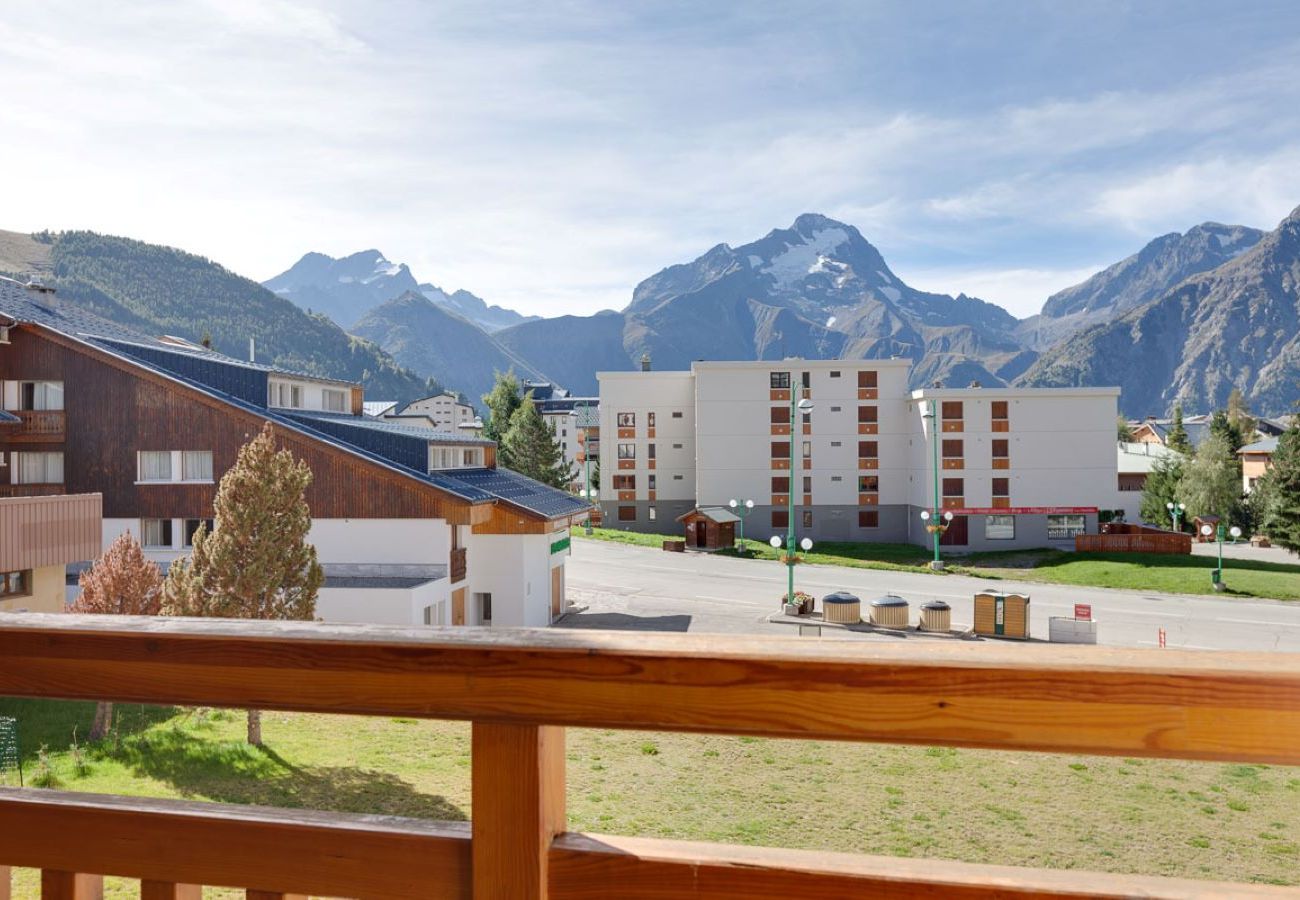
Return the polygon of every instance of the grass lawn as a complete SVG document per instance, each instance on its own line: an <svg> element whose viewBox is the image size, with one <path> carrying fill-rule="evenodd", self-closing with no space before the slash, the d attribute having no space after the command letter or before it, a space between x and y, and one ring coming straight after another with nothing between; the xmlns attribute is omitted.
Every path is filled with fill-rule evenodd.
<svg viewBox="0 0 1300 900"><path fill-rule="evenodd" d="M569 821L576 830L1037 866L1300 884L1300 770L1277 767L570 729L568 740ZM47 744L49 771L65 789L457 819L471 815L468 726L462 723L275 713L264 714L265 750L244 745L242 713L123 707L116 737L83 751L80 773L68 748L72 727L89 728L93 704L0 700L0 714L20 717L28 782L38 774L37 741ZM37 897L35 872L18 872L15 897ZM110 880L108 897L131 897L129 882Z"/></svg>
<svg viewBox="0 0 1300 900"><path fill-rule="evenodd" d="M992 578L1183 594L1213 594L1210 572L1218 563L1210 557L1145 554L1076 553L1050 549L974 553L962 556L945 555L946 573ZM912 544L824 542L803 557L807 563L874 569L932 572L926 567L932 553ZM1225 561L1226 596L1300 600L1300 565L1233 559ZM595 529L592 539L658 548L673 536L642 534L609 529ZM776 560L781 552L765 543L750 540L746 543L753 558ZM740 555L730 550L721 552L733 556ZM574 537L585 537L575 528Z"/></svg>

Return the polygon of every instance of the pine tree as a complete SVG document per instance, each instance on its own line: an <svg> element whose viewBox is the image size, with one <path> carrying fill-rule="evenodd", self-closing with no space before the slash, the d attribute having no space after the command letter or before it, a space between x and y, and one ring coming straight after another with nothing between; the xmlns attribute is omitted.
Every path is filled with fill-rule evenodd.
<svg viewBox="0 0 1300 900"><path fill-rule="evenodd" d="M1193 449L1183 423L1183 413L1181 404L1176 404L1174 411L1172 424L1166 439L1166 446L1186 456L1191 456Z"/></svg>
<svg viewBox="0 0 1300 900"><path fill-rule="evenodd" d="M1251 414L1248 403L1240 389L1234 387L1228 398L1226 412L1229 419L1247 444L1254 436L1257 426L1257 419Z"/></svg>
<svg viewBox="0 0 1300 900"><path fill-rule="evenodd" d="M508 468L548 485L566 489L573 479L573 472L556 437L554 428L545 423L530 396L526 396L511 417L510 425L500 446L510 461Z"/></svg>
<svg viewBox="0 0 1300 900"><path fill-rule="evenodd" d="M80 594L70 610L76 614L155 615L160 614L163 595L163 579L158 566L145 557L140 543L127 531L118 537L90 568L82 573L79 580ZM99 702L88 738L93 742L103 739L112 726L113 702Z"/></svg>
<svg viewBox="0 0 1300 900"><path fill-rule="evenodd" d="M1241 482L1235 454L1231 451L1227 439L1221 434L1213 433L1205 438L1192 460L1186 466L1179 484L1179 490L1191 516L1218 515L1225 528L1231 521L1242 521L1241 506Z"/></svg>
<svg viewBox="0 0 1300 900"><path fill-rule="evenodd" d="M178 561L169 568L163 611L171 615L280 620L313 620L316 596L324 578L313 546L305 541L312 522L304 494L313 477L310 468L286 449L277 451L270 422L261 433L241 449L236 463L221 479L214 504L215 518L211 535L202 525L193 538L193 552L188 561ZM260 711L248 710L248 743L261 745Z"/></svg>
<svg viewBox="0 0 1300 900"><path fill-rule="evenodd" d="M484 438L498 442L498 463L510 468L508 455L503 455L505 448L500 446L510 425L513 414L519 407L522 401L521 385L513 371L504 373L496 372L494 386L490 392L482 396L487 415L482 433Z"/></svg>
<svg viewBox="0 0 1300 900"><path fill-rule="evenodd" d="M1172 519L1166 504L1180 502L1179 487L1182 477L1184 462L1180 456L1167 456L1157 459L1146 479L1140 511L1142 521L1163 526L1167 524L1172 526Z"/></svg>
<svg viewBox="0 0 1300 900"><path fill-rule="evenodd" d="M1212 415L1209 427L1211 433L1219 435L1225 440L1234 455L1245 443L1245 435L1236 420L1235 421L1226 410L1218 410Z"/></svg>
<svg viewBox="0 0 1300 900"><path fill-rule="evenodd" d="M1270 469L1256 487L1257 491L1264 481L1269 482L1265 489L1273 495L1264 513L1263 529L1271 541L1296 554L1300 554L1300 419L1293 418L1291 425L1279 438L1277 448L1273 455Z"/></svg>
<svg viewBox="0 0 1300 900"><path fill-rule="evenodd" d="M1128 421L1122 416L1117 416L1117 441L1121 443L1132 442L1133 438L1132 429Z"/></svg>

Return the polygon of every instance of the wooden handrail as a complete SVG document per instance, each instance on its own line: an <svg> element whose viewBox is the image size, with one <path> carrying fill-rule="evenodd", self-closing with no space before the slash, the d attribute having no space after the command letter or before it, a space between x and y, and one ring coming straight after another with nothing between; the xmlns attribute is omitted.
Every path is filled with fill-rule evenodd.
<svg viewBox="0 0 1300 900"><path fill-rule="evenodd" d="M0 616L0 694L473 720L472 825L16 790L0 791L0 835L0 864L42 867L51 890L72 898L94 894L85 872L143 878L165 896L191 896L196 883L244 887L254 896L308 892L337 896L727 898L772 896L1117 897L1284 897L1288 889L902 860L564 833L564 725L1300 764L1300 660L1293 654L1179 652L955 642L877 645L790 639L537 630L479 630L29 614Z"/></svg>

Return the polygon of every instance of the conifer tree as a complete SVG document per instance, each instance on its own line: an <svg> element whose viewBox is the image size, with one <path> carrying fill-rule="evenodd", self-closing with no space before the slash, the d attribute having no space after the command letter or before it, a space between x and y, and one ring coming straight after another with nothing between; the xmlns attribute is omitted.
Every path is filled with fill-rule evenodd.
<svg viewBox="0 0 1300 900"><path fill-rule="evenodd" d="M1133 440L1132 428L1127 420L1122 416L1117 416L1117 441L1121 443L1130 442Z"/></svg>
<svg viewBox="0 0 1300 900"><path fill-rule="evenodd" d="M500 446L510 425L513 414L522 402L521 383L511 370L505 373L496 372L494 386L482 399L487 413L482 434L484 438L498 442L498 463L510 468L508 456L501 455L505 448Z"/></svg>
<svg viewBox="0 0 1300 900"><path fill-rule="evenodd" d="M1184 463L1181 457L1171 455L1157 459L1145 481L1140 511L1142 521L1163 526L1168 525L1172 527L1172 520L1166 504L1180 502L1179 488L1182 477Z"/></svg>
<svg viewBox="0 0 1300 900"><path fill-rule="evenodd" d="M202 525L193 537L193 552L188 561L178 561L169 568L163 611L171 615L280 620L313 620L316 596L324 578L313 546L305 541L312 522L304 494L313 477L310 468L286 449L277 451L270 422L260 434L241 448L236 464L222 477L214 503L215 520L211 535ZM248 710L248 743L261 745L260 710Z"/></svg>
<svg viewBox="0 0 1300 900"><path fill-rule="evenodd" d="M1166 439L1166 446L1186 456L1191 456L1193 449L1183 423L1183 413L1181 404L1175 404L1172 424Z"/></svg>
<svg viewBox="0 0 1300 900"><path fill-rule="evenodd" d="M145 557L140 543L127 531L117 538L79 579L80 593L70 611L83 614L138 615L159 615L163 596L163 579L158 566ZM92 742L103 739L112 726L113 702L98 702L89 737Z"/></svg>
<svg viewBox="0 0 1300 900"><path fill-rule="evenodd" d="M511 417L510 426L505 435L501 445L510 461L508 467L515 471L548 485L559 488L566 488L573 479L573 472L556 437L553 427L547 425L538 412L531 396L526 396Z"/></svg>
<svg viewBox="0 0 1300 900"><path fill-rule="evenodd" d="M1240 506L1241 484L1235 454L1231 452L1228 440L1221 434L1211 433L1201 444L1192 460L1185 467L1179 486L1179 491L1191 516L1215 515L1220 517L1223 525L1242 519Z"/></svg>
<svg viewBox="0 0 1300 900"><path fill-rule="evenodd" d="M1296 554L1300 554L1300 417L1296 417L1279 439L1276 451L1273 455L1270 469L1256 486L1257 491L1264 482L1268 482L1264 489L1271 495L1263 515L1263 529L1271 541Z"/></svg>
<svg viewBox="0 0 1300 900"><path fill-rule="evenodd" d="M1226 412L1229 419L1234 425L1245 443L1250 443L1257 427L1257 419L1251 414L1247 400L1240 389L1234 387L1228 398Z"/></svg>

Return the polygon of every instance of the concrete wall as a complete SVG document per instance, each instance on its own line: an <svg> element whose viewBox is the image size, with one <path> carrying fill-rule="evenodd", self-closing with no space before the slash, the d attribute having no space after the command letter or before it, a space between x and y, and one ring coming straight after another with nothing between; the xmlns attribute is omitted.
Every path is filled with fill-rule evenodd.
<svg viewBox="0 0 1300 900"><path fill-rule="evenodd" d="M450 590L446 579L440 579L411 588L322 588L318 594L316 612L319 619L329 622L416 625L424 624L424 608L434 606L440 601L448 601ZM443 605L444 615L449 615L449 602ZM450 624L448 620L430 624Z"/></svg>
<svg viewBox="0 0 1300 900"><path fill-rule="evenodd" d="M550 571L552 567L551 535L481 535L474 535L470 544L470 553L478 560L491 559L488 564L471 565L466 599L467 621L474 621L474 593L487 592L492 594L493 627L542 627L550 624ZM558 565L563 565L564 555L558 555Z"/></svg>
<svg viewBox="0 0 1300 900"><path fill-rule="evenodd" d="M61 565L37 567L31 570L31 592L26 595L6 598L0 601L0 612L15 612L20 611L50 613L65 612L66 590L66 567Z"/></svg>

